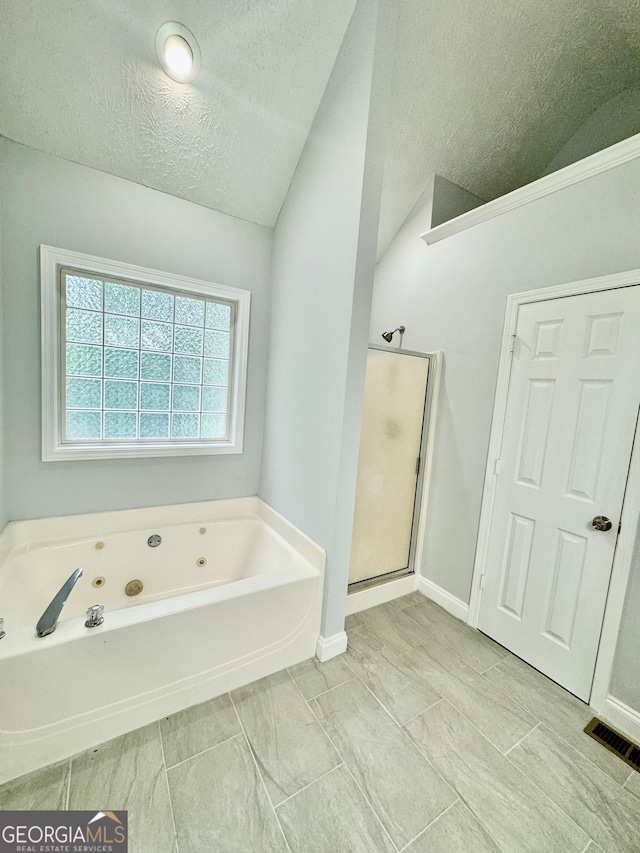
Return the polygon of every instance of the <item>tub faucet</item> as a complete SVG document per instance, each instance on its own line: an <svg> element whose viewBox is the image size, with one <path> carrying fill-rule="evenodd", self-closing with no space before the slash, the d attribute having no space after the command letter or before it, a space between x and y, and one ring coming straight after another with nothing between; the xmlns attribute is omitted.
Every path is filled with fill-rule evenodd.
<svg viewBox="0 0 640 853"><path fill-rule="evenodd" d="M57 626L57 622L63 607L76 583L83 573L83 568L78 568L74 572L64 583L43 614L37 624L36 629L38 637L44 637L54 632Z"/></svg>
<svg viewBox="0 0 640 853"><path fill-rule="evenodd" d="M91 628L100 626L104 621L104 605L94 605L87 609L86 614L87 619L85 622L85 627Z"/></svg>

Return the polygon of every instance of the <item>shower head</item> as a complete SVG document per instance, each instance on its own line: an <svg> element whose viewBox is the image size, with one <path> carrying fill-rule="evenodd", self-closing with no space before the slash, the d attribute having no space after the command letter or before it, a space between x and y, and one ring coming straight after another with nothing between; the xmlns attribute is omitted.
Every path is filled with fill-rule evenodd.
<svg viewBox="0 0 640 853"><path fill-rule="evenodd" d="M405 326L403 325L398 327L392 331L389 331L382 333L382 337L386 342L391 343L393 336L396 332L400 332L401 338L405 331Z"/></svg>

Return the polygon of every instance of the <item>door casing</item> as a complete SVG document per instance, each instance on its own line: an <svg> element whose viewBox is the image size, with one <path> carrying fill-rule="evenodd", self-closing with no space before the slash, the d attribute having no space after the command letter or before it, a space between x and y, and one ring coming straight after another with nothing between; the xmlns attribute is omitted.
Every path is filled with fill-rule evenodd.
<svg viewBox="0 0 640 853"><path fill-rule="evenodd" d="M480 608L482 578L485 573L487 552L492 519L496 480L495 467L499 458L506 413L511 364L511 349L520 305L632 286L640 284L640 270L636 270L508 295L491 430L469 607L468 624L477 628ZM622 725L620 717L613 719L616 715L608 692L635 542L634 512L636 519L640 510L640 440L637 427L635 436L621 520L621 528L616 547L593 683L591 688L590 705L600 712L606 709L612 722ZM626 712L626 730L635 735L640 731L640 714L634 720ZM619 712L625 718L625 710Z"/></svg>

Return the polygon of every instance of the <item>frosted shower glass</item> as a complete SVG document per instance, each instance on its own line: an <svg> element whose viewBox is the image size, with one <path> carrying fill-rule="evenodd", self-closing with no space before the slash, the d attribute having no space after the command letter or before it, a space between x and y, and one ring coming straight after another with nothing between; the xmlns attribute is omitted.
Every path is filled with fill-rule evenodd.
<svg viewBox="0 0 640 853"><path fill-rule="evenodd" d="M429 359L420 357L371 349L368 355L363 409L349 582L353 583L408 568L417 477L416 465L420 449Z"/></svg>

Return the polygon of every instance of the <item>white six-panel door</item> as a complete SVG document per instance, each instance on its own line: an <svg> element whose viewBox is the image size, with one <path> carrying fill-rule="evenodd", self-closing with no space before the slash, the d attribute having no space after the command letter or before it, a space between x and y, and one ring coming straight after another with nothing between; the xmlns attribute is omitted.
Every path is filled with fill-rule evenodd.
<svg viewBox="0 0 640 853"><path fill-rule="evenodd" d="M640 286L635 286L521 305L519 309L509 388L478 623L480 629L584 700L589 699L640 399ZM596 516L606 516L612 524L609 530L596 530L592 523Z"/></svg>

